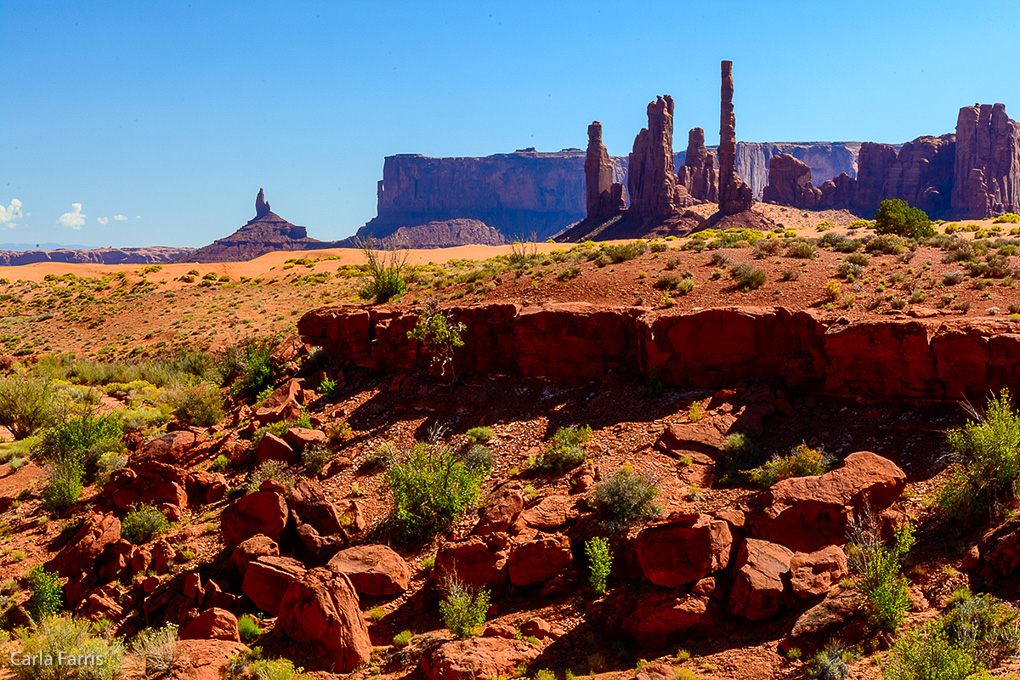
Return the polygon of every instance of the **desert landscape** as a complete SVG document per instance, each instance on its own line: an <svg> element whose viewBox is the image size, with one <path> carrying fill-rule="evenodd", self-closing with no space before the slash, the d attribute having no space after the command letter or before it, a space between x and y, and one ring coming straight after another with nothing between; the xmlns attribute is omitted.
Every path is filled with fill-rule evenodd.
<svg viewBox="0 0 1020 680"><path fill-rule="evenodd" d="M886 3L792 15L784 5L579 7L381 6L324 3L182 6L30 7L0 0L11 122L0 133L0 292L0 680L948 680L1017 678L1020 670L1020 136L1007 57L1017 9L999 0L952 21L954 42L983 50L903 50L907 21L921 46L945 39L940 9Z"/></svg>

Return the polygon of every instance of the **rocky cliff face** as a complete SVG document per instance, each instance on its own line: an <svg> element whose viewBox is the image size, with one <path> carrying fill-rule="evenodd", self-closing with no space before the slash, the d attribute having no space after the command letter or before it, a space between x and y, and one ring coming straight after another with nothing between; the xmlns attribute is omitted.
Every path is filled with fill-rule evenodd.
<svg viewBox="0 0 1020 680"><path fill-rule="evenodd" d="M960 109L957 125L955 162L953 167L955 179L951 196L952 213L960 217L979 218L987 215L1008 212L1020 213L1020 123L1007 118L1004 105L998 104L967 107Z"/></svg>
<svg viewBox="0 0 1020 680"><path fill-rule="evenodd" d="M734 88L732 73L732 61L722 61L721 66L720 143L718 152L720 167L718 196L719 212L725 215L732 215L749 210L752 202L751 188L745 184L737 173L735 165L736 153L735 116L732 100Z"/></svg>
<svg viewBox="0 0 1020 680"><path fill-rule="evenodd" d="M466 219L454 219L443 221L435 221L417 225L400 227L388 237L380 240L402 246L407 245L416 248L438 248L472 244L487 245L505 245L506 240L500 231L478 220Z"/></svg>
<svg viewBox="0 0 1020 680"><path fill-rule="evenodd" d="M647 106L648 127L640 131L635 140L632 152L629 157L627 183L631 201L630 212L645 218L664 218L673 215L681 206L689 203L685 190L679 192L673 157L673 119L674 103L671 97L667 95L659 97Z"/></svg>
<svg viewBox="0 0 1020 680"><path fill-rule="evenodd" d="M764 187L769 183L769 162L772 157L782 154L788 154L809 166L815 182L822 182L836 177L843 173L854 179L857 174L857 159L861 144L856 142L771 143L752 142L737 142L735 166L737 173L751 187L753 197L758 200L763 200Z"/></svg>
<svg viewBox="0 0 1020 680"><path fill-rule="evenodd" d="M98 264L157 264L169 262L176 259L187 259L194 249L156 246L157 247L129 248L65 249L16 251L0 251L0 266L18 266L43 262Z"/></svg>
<svg viewBox="0 0 1020 680"><path fill-rule="evenodd" d="M588 128L589 139L584 166L586 191L586 214L588 218L607 219L626 209L626 192L622 183L614 181L614 166L605 146L602 142L602 124L595 120Z"/></svg>
<svg viewBox="0 0 1020 680"><path fill-rule="evenodd" d="M694 128L689 131L687 148L678 164L677 181L693 198L711 202L718 202L718 179L719 167L717 157L704 146L704 130L700 128Z"/></svg>

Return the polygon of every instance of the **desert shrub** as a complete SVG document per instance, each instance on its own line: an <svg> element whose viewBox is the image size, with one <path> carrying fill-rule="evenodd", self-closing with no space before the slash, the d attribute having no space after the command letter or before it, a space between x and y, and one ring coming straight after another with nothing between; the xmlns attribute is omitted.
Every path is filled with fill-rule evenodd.
<svg viewBox="0 0 1020 680"><path fill-rule="evenodd" d="M121 523L121 534L124 539L136 545L144 544L163 534L169 529L170 523L162 512L152 504L133 505L131 510L126 514Z"/></svg>
<svg viewBox="0 0 1020 680"><path fill-rule="evenodd" d="M993 219L993 224L1006 223L1020 223L1020 215L1013 213L1005 213L1005 214L998 216Z"/></svg>
<svg viewBox="0 0 1020 680"><path fill-rule="evenodd" d="M413 635L410 630L404 630L397 634L393 638L393 643L395 647L401 648L409 646L413 639Z"/></svg>
<svg viewBox="0 0 1020 680"><path fill-rule="evenodd" d="M143 659L146 673L167 674L173 669L177 655L176 644L178 637L178 626L174 624L167 624L158 629L148 628L138 633L132 641L130 648L132 653Z"/></svg>
<svg viewBox="0 0 1020 680"><path fill-rule="evenodd" d="M861 219L857 219L850 222L848 226L851 230L862 229L867 229L872 227L873 225L871 221Z"/></svg>
<svg viewBox="0 0 1020 680"><path fill-rule="evenodd" d="M666 260L665 269L669 270L673 270L679 267L683 262L680 257L675 256Z"/></svg>
<svg viewBox="0 0 1020 680"><path fill-rule="evenodd" d="M660 510L653 502L659 492L649 475L635 472L626 462L615 475L600 483L596 488L592 503L596 510L600 512L608 524L615 528L625 527L634 522L656 516Z"/></svg>
<svg viewBox="0 0 1020 680"><path fill-rule="evenodd" d="M455 348L463 346L464 342L461 337L461 333L465 330L465 325L460 322L453 322L449 314L440 309L438 297L432 297L424 306L413 329L407 332L407 338L419 341L432 356L432 367L438 367L441 374L445 373L447 366L453 369L453 356Z"/></svg>
<svg viewBox="0 0 1020 680"><path fill-rule="evenodd" d="M127 465L128 457L119 452L112 451L102 454L96 464L97 470L96 479L99 484L105 484L112 472L123 468Z"/></svg>
<svg viewBox="0 0 1020 680"><path fill-rule="evenodd" d="M867 238L865 244L865 251L869 253L888 254L899 254L905 252L905 246L901 238L893 234L886 234L878 236L872 236Z"/></svg>
<svg viewBox="0 0 1020 680"><path fill-rule="evenodd" d="M829 280L823 288L823 293L826 300L833 301L838 300L841 294L841 288L839 282L834 280Z"/></svg>
<svg viewBox="0 0 1020 680"><path fill-rule="evenodd" d="M132 432L160 426L166 423L170 416L164 409L145 406L132 407L134 408L119 409L114 412L120 420L123 432Z"/></svg>
<svg viewBox="0 0 1020 680"><path fill-rule="evenodd" d="M17 440L24 439L53 420L56 407L53 391L48 380L12 375L0 379L0 423L8 428Z"/></svg>
<svg viewBox="0 0 1020 680"><path fill-rule="evenodd" d="M727 438L726 444L716 463L716 469L721 481L725 482L730 481L738 474L753 467L757 459L757 448L751 440L742 433L735 433Z"/></svg>
<svg viewBox="0 0 1020 680"><path fill-rule="evenodd" d="M581 269L577 264L572 264L563 269L557 277L562 281L568 281L580 275L581 273Z"/></svg>
<svg viewBox="0 0 1020 680"><path fill-rule="evenodd" d="M372 239L368 238L363 241L359 240L355 245L360 248L366 259L366 268L370 279L362 288L359 294L362 299L371 300L377 303L384 303L401 296L407 291L407 284L404 274L408 257L408 251L395 245L386 246L382 251L372 249Z"/></svg>
<svg viewBox="0 0 1020 680"><path fill-rule="evenodd" d="M932 227L930 220L923 210L911 207L904 201L896 199L888 199L882 201L876 214L875 219L876 232L881 235L892 234L908 238L917 239L925 237L934 236L936 232Z"/></svg>
<svg viewBox="0 0 1020 680"><path fill-rule="evenodd" d="M280 483L287 487L291 486L294 476L289 470L287 464L281 461L273 460L267 460L263 462L248 475L246 482L247 493L253 493L259 490L259 488L265 481L272 480Z"/></svg>
<svg viewBox="0 0 1020 680"><path fill-rule="evenodd" d="M891 546L883 542L877 520L871 512L865 512L862 516L854 518L850 524L850 544L848 552L849 563L855 573L855 586L864 598L864 607L872 624L881 630L895 632L910 606L907 581L901 571L901 562L914 543L913 527L909 524L896 529Z"/></svg>
<svg viewBox="0 0 1020 680"><path fill-rule="evenodd" d="M767 278L766 273L762 269L755 267L749 263L744 263L731 268L731 277L736 281L738 289L745 290L752 290L757 288L764 284Z"/></svg>
<svg viewBox="0 0 1020 680"><path fill-rule="evenodd" d="M23 629L20 652L12 653L8 669L16 680L111 680L121 677L121 667L125 653L124 646L120 639L100 634L95 623L66 616L45 616L35 627ZM82 655L95 657L96 664L72 666L66 664L12 663L22 655L35 656L44 659L48 657L56 661L62 652L65 657Z"/></svg>
<svg viewBox="0 0 1020 680"><path fill-rule="evenodd" d="M321 443L315 443L305 448L302 452L301 456L306 472L313 474L320 472L327 463L334 458L335 452L330 449L328 445Z"/></svg>
<svg viewBox="0 0 1020 680"><path fill-rule="evenodd" d="M884 680L963 680L979 669L975 659L965 647L952 643L939 625L929 625L909 631L900 636L886 657L881 669Z"/></svg>
<svg viewBox="0 0 1020 680"><path fill-rule="evenodd" d="M250 614L244 614L238 620L238 632L242 642L249 644L259 637L262 633L258 620Z"/></svg>
<svg viewBox="0 0 1020 680"><path fill-rule="evenodd" d="M41 621L44 617L55 614L61 609L63 602L63 588L60 582L60 578L57 573L48 571L41 565L37 565L27 573L28 588L31 594L27 604L27 610L35 621Z"/></svg>
<svg viewBox="0 0 1020 680"><path fill-rule="evenodd" d="M733 262L731 257L722 251L716 251L712 253L711 259L711 263L716 266L723 267L727 267Z"/></svg>
<svg viewBox="0 0 1020 680"><path fill-rule="evenodd" d="M57 463L74 462L84 471L86 467L94 464L103 453L113 450L119 450L122 427L121 421L112 413L97 415L92 410L86 410L80 414L66 418L49 427L45 428L37 451L43 459L53 461Z"/></svg>
<svg viewBox="0 0 1020 680"><path fill-rule="evenodd" d="M200 383L195 385L182 385L171 390L169 396L169 403L177 420L184 424L202 427L209 427L218 423L223 417L223 413L220 396L217 390L207 383Z"/></svg>
<svg viewBox="0 0 1020 680"><path fill-rule="evenodd" d="M250 398L255 397L271 387L280 373L280 368L272 357L277 340L268 338L250 340L228 354L227 362L234 365L225 377L237 374L230 388L234 394Z"/></svg>
<svg viewBox="0 0 1020 680"><path fill-rule="evenodd" d="M1003 660L1015 656L1020 646L1020 630L1018 626L1018 611L1011 605L989 594L975 595L964 587L954 592L942 617L938 620L938 624L951 642L968 650L984 665L994 667Z"/></svg>
<svg viewBox="0 0 1020 680"><path fill-rule="evenodd" d="M435 448L425 444L417 444L405 459L392 465L386 472L385 479L393 494L393 508L391 519L405 538L431 535L448 527L480 499L482 481L486 470L470 470L457 454L445 447Z"/></svg>
<svg viewBox="0 0 1020 680"><path fill-rule="evenodd" d="M486 589L475 589L453 577L442 585L445 595L444 599L439 603L440 615L445 627L458 638L466 638L480 633L489 608L490 594Z"/></svg>
<svg viewBox="0 0 1020 680"><path fill-rule="evenodd" d="M331 401L339 397L340 391L340 383L337 379L324 375L320 381L316 389L317 393L325 396L328 401Z"/></svg>
<svg viewBox="0 0 1020 680"><path fill-rule="evenodd" d="M589 567L589 583L596 596L606 593L607 581L612 565L612 556L609 538L604 537L594 537L585 542L585 552Z"/></svg>
<svg viewBox="0 0 1020 680"><path fill-rule="evenodd" d="M767 489L779 481L793 477L816 476L824 474L823 452L810 448L803 443L793 449L789 455L774 457L762 465L751 470L749 474L752 481L763 489Z"/></svg>
<svg viewBox="0 0 1020 680"><path fill-rule="evenodd" d="M40 498L44 509L51 513L60 514L76 502L81 495L83 487L84 468L77 460L67 460L54 463L49 470L49 480L46 487L41 491Z"/></svg>
<svg viewBox="0 0 1020 680"><path fill-rule="evenodd" d="M778 255L782 249L784 244L780 239L770 238L758 240L754 245L752 251L752 257L755 259L763 259L767 257Z"/></svg>
<svg viewBox="0 0 1020 680"><path fill-rule="evenodd" d="M1017 480L1020 475L1020 415L1013 409L1011 397L1006 389L990 399L983 414L968 406L971 416L963 427L951 429L947 435L953 458L960 464L960 468L940 491L938 505L953 518L962 521L977 521L1000 515L1005 504L1015 496Z"/></svg>
<svg viewBox="0 0 1020 680"><path fill-rule="evenodd" d="M830 642L821 650L814 655L808 665L808 676L816 680L846 680L850 675L850 664L854 659L853 652L845 648L837 642Z"/></svg>
<svg viewBox="0 0 1020 680"><path fill-rule="evenodd" d="M474 471L476 470L488 472L493 467L494 461L494 454L490 449L480 444L475 444L468 448L464 456L464 464L470 470Z"/></svg>
<svg viewBox="0 0 1020 680"><path fill-rule="evenodd" d="M231 464L231 460L221 453L212 461L209 467L209 471L214 472L219 472L227 469Z"/></svg>
<svg viewBox="0 0 1020 680"><path fill-rule="evenodd" d="M953 285L957 285L964 280L964 276L963 272L957 271L949 271L944 274L942 280L943 284L947 286Z"/></svg>
<svg viewBox="0 0 1020 680"><path fill-rule="evenodd" d="M648 247L646 243L642 241L636 241L626 244L603 245L602 249L614 264L618 264L625 261L633 259L648 251Z"/></svg>
<svg viewBox="0 0 1020 680"><path fill-rule="evenodd" d="M468 439L471 443L486 444L493 436L493 432L491 428L482 426L469 429L465 434Z"/></svg>
<svg viewBox="0 0 1020 680"><path fill-rule="evenodd" d="M790 244L787 248L786 256L804 259L809 259L814 257L816 251L816 247L805 241L797 241Z"/></svg>
<svg viewBox="0 0 1020 680"><path fill-rule="evenodd" d="M586 446L592 435L591 426L585 425L580 427L576 426L560 427L554 434L550 441L550 448L535 462L538 467L556 470L562 470L572 468L583 463L587 456Z"/></svg>

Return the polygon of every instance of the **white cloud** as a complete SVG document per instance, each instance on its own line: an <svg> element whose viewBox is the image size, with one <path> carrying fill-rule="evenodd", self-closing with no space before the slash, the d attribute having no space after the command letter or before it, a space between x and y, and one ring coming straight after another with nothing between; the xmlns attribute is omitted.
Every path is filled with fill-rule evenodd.
<svg viewBox="0 0 1020 680"><path fill-rule="evenodd" d="M141 219L141 216L136 214L135 219Z"/></svg>
<svg viewBox="0 0 1020 680"><path fill-rule="evenodd" d="M108 224L109 220L109 218L104 216L105 217L98 217L96 218L98 223L102 225L104 225Z"/></svg>
<svg viewBox="0 0 1020 680"><path fill-rule="evenodd" d="M70 228L78 231L84 224L86 215L82 213L82 203L72 203L72 211L62 214L56 221L56 223Z"/></svg>
<svg viewBox="0 0 1020 680"><path fill-rule="evenodd" d="M9 228L16 228L15 220L23 216L21 208L23 203L18 199L12 199L9 206L5 208L1 203L0 206L0 225L5 225Z"/></svg>
<svg viewBox="0 0 1020 680"><path fill-rule="evenodd" d="M128 219L126 216L121 214L117 214L112 218L116 221L124 221Z"/></svg>

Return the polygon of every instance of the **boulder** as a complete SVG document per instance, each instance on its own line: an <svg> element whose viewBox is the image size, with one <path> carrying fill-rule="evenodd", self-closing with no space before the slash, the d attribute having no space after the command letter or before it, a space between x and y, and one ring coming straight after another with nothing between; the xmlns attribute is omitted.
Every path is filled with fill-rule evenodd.
<svg viewBox="0 0 1020 680"><path fill-rule="evenodd" d="M276 542L264 535L258 534L239 543L234 549L231 556L231 563L242 578L246 571L249 563L261 557L279 557L279 548Z"/></svg>
<svg viewBox="0 0 1020 680"><path fill-rule="evenodd" d="M513 524L517 517L524 510L524 498L520 489L509 487L505 485L495 490L488 498L480 510L480 518L473 533L483 535L505 531Z"/></svg>
<svg viewBox="0 0 1020 680"><path fill-rule="evenodd" d="M423 655L421 661L421 668L427 680L473 680L477 678L496 678L513 676L520 664L526 664L538 656L540 650L526 641L499 637L473 637L468 639L445 642Z"/></svg>
<svg viewBox="0 0 1020 680"><path fill-rule="evenodd" d="M207 440L207 436L199 431L185 429L167 433L147 442L133 457L133 462L157 462L185 468L191 467L202 461L202 454L193 450Z"/></svg>
<svg viewBox="0 0 1020 680"><path fill-rule="evenodd" d="M741 545L734 564L733 583L729 603L731 612L753 621L766 621L792 604L792 593L789 583L790 563L794 553L783 546L756 539L748 539Z"/></svg>
<svg viewBox="0 0 1020 680"><path fill-rule="evenodd" d="M317 444L325 445L328 441L326 434L320 430L298 427L293 427L289 429L284 438L287 443L296 450L301 451L310 446Z"/></svg>
<svg viewBox="0 0 1020 680"><path fill-rule="evenodd" d="M224 497L229 487L223 474L199 470L188 472L185 488L189 501L198 504L209 504L218 502Z"/></svg>
<svg viewBox="0 0 1020 680"><path fill-rule="evenodd" d="M806 599L824 596L848 574L847 556L839 546L829 546L813 553L795 553L790 560L791 588L796 597Z"/></svg>
<svg viewBox="0 0 1020 680"><path fill-rule="evenodd" d="M725 448L730 430L736 420L734 416L726 414L715 416L705 416L695 422L673 423L664 431L660 439L660 446L669 451L677 451L692 450L706 453L714 457Z"/></svg>
<svg viewBox="0 0 1020 680"><path fill-rule="evenodd" d="M345 549L339 552L328 562L327 567L336 572L346 574L358 594L375 597L399 594L405 591L410 583L411 575L410 569L403 558L389 547L382 545L362 545Z"/></svg>
<svg viewBox="0 0 1020 680"><path fill-rule="evenodd" d="M220 680L230 675L230 658L249 651L248 647L237 642L214 639L181 639L176 644L177 651L174 670L172 676L176 680Z"/></svg>
<svg viewBox="0 0 1020 680"><path fill-rule="evenodd" d="M57 572L64 577L70 577L81 572L92 573L107 547L120 540L121 521L111 513L104 515L88 515L73 537L64 548L45 565L46 570Z"/></svg>
<svg viewBox="0 0 1020 680"><path fill-rule="evenodd" d="M296 379L291 379L274 391L255 412L254 420L260 425L282 421L290 421L297 420L301 415L302 408L301 403L303 388L300 381Z"/></svg>
<svg viewBox="0 0 1020 680"><path fill-rule="evenodd" d="M507 583L508 537L503 532L483 536L472 536L459 543L445 543L440 546L436 556L433 573L438 584L454 578L476 588L497 588Z"/></svg>
<svg viewBox="0 0 1020 680"><path fill-rule="evenodd" d="M515 545L508 560L508 571L510 582L519 586L526 586L539 584L557 575L570 564L572 557L569 538L563 535L558 534L542 537Z"/></svg>
<svg viewBox="0 0 1020 680"><path fill-rule="evenodd" d="M239 498L224 510L221 516L221 527L225 543L229 546L235 546L260 533L275 541L283 534L288 518L288 507L281 495L270 491L258 491Z"/></svg>
<svg viewBox="0 0 1020 680"><path fill-rule="evenodd" d="M667 664L659 662L644 664L637 672L634 680L674 680L678 677L679 672L671 666Z"/></svg>
<svg viewBox="0 0 1020 680"><path fill-rule="evenodd" d="M623 631L630 634L639 646L646 648L658 647L677 641L693 637L711 636L721 630L722 614L717 604L707 597L686 595L673 592L657 592L640 598L634 611L623 620L622 627Z"/></svg>
<svg viewBox="0 0 1020 680"><path fill-rule="evenodd" d="M638 560L645 577L655 585L666 587L675 587L691 583L727 567L730 561L733 543L733 534L728 522L705 514L685 515L668 523L656 525L642 530L635 541Z"/></svg>
<svg viewBox="0 0 1020 680"><path fill-rule="evenodd" d="M237 619L231 612L218 608L211 608L202 612L181 629L179 635L180 639L214 639L240 642Z"/></svg>
<svg viewBox="0 0 1020 680"><path fill-rule="evenodd" d="M288 500L289 509L297 514L300 521L312 525L322 536L330 536L336 534L346 535L338 513L334 505L326 499L325 495L318 483L302 476L295 484Z"/></svg>
<svg viewBox="0 0 1020 680"><path fill-rule="evenodd" d="M261 438L255 452L256 457L259 462L271 460L279 461L291 464L296 463L298 458L297 454L291 446L282 439L267 431Z"/></svg>
<svg viewBox="0 0 1020 680"><path fill-rule="evenodd" d="M137 504L151 504L155 505L168 504L181 508L186 507L189 499L185 487L187 476L181 469L169 464L150 460L139 462L132 461L133 468L121 468L111 473L110 478L104 488L104 495L111 506L121 513L125 513Z"/></svg>
<svg viewBox="0 0 1020 680"><path fill-rule="evenodd" d="M747 520L753 536L783 545L795 551L812 552L826 546L841 543L845 540L849 520L868 506L875 512L880 512L898 499L906 485L906 475L895 463L872 452L862 451L848 455L841 467L819 476L800 477L783 480L774 485L754 501L755 511Z"/></svg>
<svg viewBox="0 0 1020 680"><path fill-rule="evenodd" d="M285 557L260 557L250 563L244 573L242 592L260 609L274 616L280 612L281 602L290 585L302 577L306 571L304 565L296 559Z"/></svg>
<svg viewBox="0 0 1020 680"><path fill-rule="evenodd" d="M368 661L372 652L372 644L360 609L358 597L348 577L325 568L316 568L309 571L290 585L282 599L277 624L285 635L300 643L307 643L306 650L319 656L334 672L345 673Z"/></svg>
<svg viewBox="0 0 1020 680"><path fill-rule="evenodd" d="M528 526L541 529L549 529L559 527L578 517L577 499L564 495L552 495L544 498L535 506L523 512L520 519Z"/></svg>

